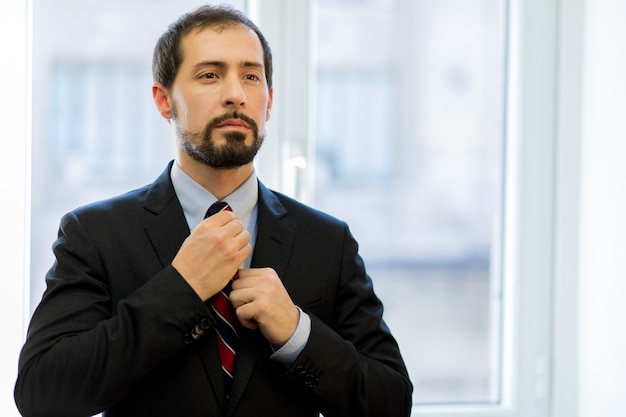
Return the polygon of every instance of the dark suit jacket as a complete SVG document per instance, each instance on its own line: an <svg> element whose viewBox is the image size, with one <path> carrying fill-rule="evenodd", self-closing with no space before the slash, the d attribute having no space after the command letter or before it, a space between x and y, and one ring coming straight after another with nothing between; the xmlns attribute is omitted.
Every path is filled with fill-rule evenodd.
<svg viewBox="0 0 626 417"><path fill-rule="evenodd" d="M25 416L88 416L105 410L105 416L290 416L347 416L399 417L410 414L412 387L397 345L382 319L382 306L373 291L355 242L345 224L259 185L258 228L252 267L274 267L294 302L312 317L310 340L295 362L287 368L270 359L271 348L258 331L245 330L241 337L230 400L226 402L211 312L170 264L181 245L190 232L170 179L169 168L151 185L103 202L95 203L66 214L61 222L58 238L53 246L56 261L46 277L48 287L33 317L21 356L15 394L17 406Z"/></svg>

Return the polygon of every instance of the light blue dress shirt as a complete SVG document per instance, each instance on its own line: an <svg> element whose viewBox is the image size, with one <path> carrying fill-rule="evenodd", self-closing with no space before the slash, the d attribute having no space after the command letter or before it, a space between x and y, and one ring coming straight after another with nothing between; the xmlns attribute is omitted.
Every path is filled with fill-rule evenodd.
<svg viewBox="0 0 626 417"><path fill-rule="evenodd" d="M190 230L194 229L203 219L209 207L218 199L196 182L181 169L176 161L172 167L170 175L174 188ZM238 188L224 199L242 222L245 230L251 235L250 241L253 251L256 240L258 205L258 187L256 174L254 171L251 176ZM308 341L310 333L311 322L310 317L299 308L300 317L297 329L289 341L273 353L271 358L285 364L293 363ZM241 264L241 268L250 268L252 254Z"/></svg>

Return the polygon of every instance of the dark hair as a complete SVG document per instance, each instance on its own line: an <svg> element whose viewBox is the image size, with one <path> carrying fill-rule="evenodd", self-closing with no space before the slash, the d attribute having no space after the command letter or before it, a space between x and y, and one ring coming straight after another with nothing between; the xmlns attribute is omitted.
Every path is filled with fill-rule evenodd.
<svg viewBox="0 0 626 417"><path fill-rule="evenodd" d="M272 58L270 46L258 27L242 12L226 5L214 6L206 5L200 7L193 11L183 15L168 27L167 31L161 35L154 49L152 67L154 81L158 82L168 89L172 86L182 60L181 39L194 30L209 28L216 28L220 30L241 25L250 29L256 33L261 43L263 49L265 74L268 88L272 86Z"/></svg>

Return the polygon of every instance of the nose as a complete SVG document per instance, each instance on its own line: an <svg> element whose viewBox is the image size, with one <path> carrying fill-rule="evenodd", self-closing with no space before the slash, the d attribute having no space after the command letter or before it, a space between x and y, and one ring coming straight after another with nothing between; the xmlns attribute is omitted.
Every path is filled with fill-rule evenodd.
<svg viewBox="0 0 626 417"><path fill-rule="evenodd" d="M225 107L239 107L244 106L247 101L246 96L241 80L236 76L230 76L225 79L224 85L223 96L223 103Z"/></svg>

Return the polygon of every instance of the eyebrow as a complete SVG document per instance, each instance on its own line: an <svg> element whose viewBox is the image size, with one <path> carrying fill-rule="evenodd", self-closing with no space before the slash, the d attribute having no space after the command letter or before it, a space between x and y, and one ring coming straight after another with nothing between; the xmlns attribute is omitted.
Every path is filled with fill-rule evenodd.
<svg viewBox="0 0 626 417"><path fill-rule="evenodd" d="M197 70L209 66L213 66L217 67L224 68L229 65L222 61L203 61L198 63L193 67ZM249 67L254 68L263 68L263 64L258 62L250 61L243 61L238 67L247 68Z"/></svg>

